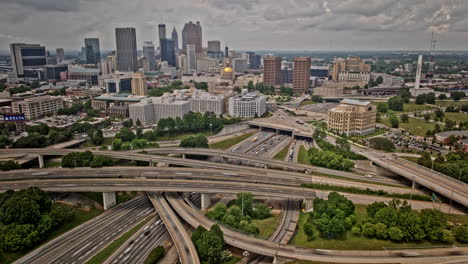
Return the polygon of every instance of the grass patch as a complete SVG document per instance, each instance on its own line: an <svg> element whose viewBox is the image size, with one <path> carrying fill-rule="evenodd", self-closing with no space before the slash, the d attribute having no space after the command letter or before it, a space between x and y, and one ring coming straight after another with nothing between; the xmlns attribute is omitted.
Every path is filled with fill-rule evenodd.
<svg viewBox="0 0 468 264"><path fill-rule="evenodd" d="M412 162L414 163L417 163L419 158L415 157L405 156L401 156L399 157Z"/></svg>
<svg viewBox="0 0 468 264"><path fill-rule="evenodd" d="M117 193L116 198L117 205L118 204L124 203L128 201L129 201L139 195L138 194L138 193L134 191L132 192L121 192Z"/></svg>
<svg viewBox="0 0 468 264"><path fill-rule="evenodd" d="M297 233L291 241L292 245L321 249L342 250L380 250L384 247L409 247L426 246L443 245L441 244L434 244L427 241L407 243L399 243L388 240L370 239L363 236L353 236L350 231L346 232L345 239L326 239L319 236L316 239L309 241L303 230L303 226L307 221L310 214L301 214L299 220ZM357 218L357 222L360 223L367 217L366 206L364 205L355 205L355 214Z"/></svg>
<svg viewBox="0 0 468 264"><path fill-rule="evenodd" d="M147 218L122 235L94 256L88 261L87 260L86 264L98 264L102 263L113 253L126 241L153 217L147 217Z"/></svg>
<svg viewBox="0 0 468 264"><path fill-rule="evenodd" d="M274 232L275 231L278 224L280 214L272 214L272 217L266 219L260 220L252 220L252 223L258 224L257 225L260 231L258 235L255 236L262 239L268 239Z"/></svg>
<svg viewBox="0 0 468 264"><path fill-rule="evenodd" d="M410 196L414 200L427 201L431 201L431 198L429 196L417 194L401 193L389 193L383 190L372 190L368 188L366 189L351 187L331 185L326 184L312 183L305 183L300 186L312 189L321 190L327 190L341 192L359 194L373 195L377 196L395 198L406 199L410 199Z"/></svg>
<svg viewBox="0 0 468 264"><path fill-rule="evenodd" d="M99 215L104 211L94 208L94 207L87 211L79 208L75 206L68 206L73 210L74 216L71 220L64 223L51 233L47 239L40 244L34 248L30 250L11 253L0 252L0 263L11 263L22 257L37 248L72 229Z"/></svg>
<svg viewBox="0 0 468 264"><path fill-rule="evenodd" d="M102 193L98 192L82 192L78 194L80 194L100 204L101 205L103 204L103 200Z"/></svg>
<svg viewBox="0 0 468 264"><path fill-rule="evenodd" d="M47 161L45 163L45 168L57 168L61 167L61 162L57 162Z"/></svg>
<svg viewBox="0 0 468 264"><path fill-rule="evenodd" d="M301 106L310 105L317 104L317 102L310 100L303 100L300 105Z"/></svg>
<svg viewBox="0 0 468 264"><path fill-rule="evenodd" d="M104 137L102 146L108 146L112 145L113 138L105 138ZM88 139L84 144L83 146L86 147L99 147L102 145L95 145L91 142L92 141Z"/></svg>
<svg viewBox="0 0 468 264"><path fill-rule="evenodd" d="M402 112L416 112L430 110L434 109L435 107L427 105L419 105L412 102L411 102L407 104L404 104L404 111Z"/></svg>
<svg viewBox="0 0 468 264"><path fill-rule="evenodd" d="M239 262L242 258L242 257L234 255L233 255L229 261L222 263L225 264L234 264Z"/></svg>
<svg viewBox="0 0 468 264"><path fill-rule="evenodd" d="M279 152L273 157L273 159L278 160L279 160L283 161L288 153L289 147L290 149L290 144L289 144L286 146Z"/></svg>
<svg viewBox="0 0 468 264"><path fill-rule="evenodd" d="M309 158L308 153L304 146L300 146L298 156L298 163L308 165L310 165L310 161Z"/></svg>
<svg viewBox="0 0 468 264"><path fill-rule="evenodd" d="M458 113L447 112L443 113L445 114L444 120L445 122L445 119L449 119L458 123L462 122L466 122L468 119L467 114L458 112ZM468 102L467 103L468 105Z"/></svg>
<svg viewBox="0 0 468 264"><path fill-rule="evenodd" d="M425 136L427 131L430 130L434 130L435 123L427 122L424 120L422 120L410 117L408 123L406 123L400 122L400 128L401 128L415 135L420 136ZM382 119L382 123L387 126L392 127L388 118L384 118L386 119Z"/></svg>
<svg viewBox="0 0 468 264"><path fill-rule="evenodd" d="M381 135L387 132L387 131L378 129L380 130L377 130L373 133L366 135L361 135L363 136L357 135L351 136L350 139L352 141L356 141L365 139Z"/></svg>
<svg viewBox="0 0 468 264"><path fill-rule="evenodd" d="M190 133L192 132L184 133L158 136L157 139L157 141L166 141L181 140L190 136L192 136L198 134L202 134L206 136L211 136L212 134L210 130L206 130L208 131L204 131L196 133ZM213 132L213 136L215 134L217 134Z"/></svg>
<svg viewBox="0 0 468 264"><path fill-rule="evenodd" d="M378 182L376 182L364 180L342 176L334 175L318 172L313 172L313 173L311 176L311 177L316 176L321 176L326 177L343 180L352 181L370 184L386 186L391 187L403 188L407 188L409 189L411 187L406 186L390 184Z"/></svg>
<svg viewBox="0 0 468 264"><path fill-rule="evenodd" d="M451 107L449 106L457 107L461 106L465 104L468 104L468 101L458 101L456 102L452 100L442 101L438 101L440 100L436 101L436 105L444 107Z"/></svg>
<svg viewBox="0 0 468 264"><path fill-rule="evenodd" d="M220 149L224 150L228 149L233 146L243 141L253 135L256 132L252 132L250 133L249 133L235 137L228 139L215 143L209 145L209 148L214 149Z"/></svg>

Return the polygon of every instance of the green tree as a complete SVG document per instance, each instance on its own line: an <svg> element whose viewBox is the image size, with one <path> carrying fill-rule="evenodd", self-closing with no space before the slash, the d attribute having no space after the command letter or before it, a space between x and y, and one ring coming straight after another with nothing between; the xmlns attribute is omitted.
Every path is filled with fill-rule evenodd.
<svg viewBox="0 0 468 264"><path fill-rule="evenodd" d="M375 202L369 205L368 205L366 209L368 217L373 218L375 215L379 210L384 208L388 206L383 202Z"/></svg>
<svg viewBox="0 0 468 264"><path fill-rule="evenodd" d="M391 122L391 127L394 128L398 128L399 126L399 121L398 117L394 116L396 115L391 115L389 118L390 124Z"/></svg>
<svg viewBox="0 0 468 264"><path fill-rule="evenodd" d="M122 140L119 138L114 138L112 142L112 150L116 151L120 151L122 148Z"/></svg>
<svg viewBox="0 0 468 264"><path fill-rule="evenodd" d="M271 210L267 205L263 204L256 204L255 207L254 213L254 217L258 219L265 219L271 216Z"/></svg>
<svg viewBox="0 0 468 264"><path fill-rule="evenodd" d="M464 225L466 226L459 226L454 229L454 233L456 240L460 242L465 244L468 243L468 226Z"/></svg>
<svg viewBox="0 0 468 264"><path fill-rule="evenodd" d="M202 134L201 134L194 136L190 136L186 138L183 139L180 144L180 147L202 148L208 148L208 140L206 136Z"/></svg>
<svg viewBox="0 0 468 264"><path fill-rule="evenodd" d="M378 103L377 106L377 111L380 113L387 113L388 109L388 104L384 102L382 103Z"/></svg>
<svg viewBox="0 0 468 264"><path fill-rule="evenodd" d="M388 235L391 240L398 242L402 241L404 236L403 232L397 227L390 227L388 230Z"/></svg>
<svg viewBox="0 0 468 264"><path fill-rule="evenodd" d="M417 96L415 100L415 103L419 105L421 105L425 103L426 101L426 94L421 94Z"/></svg>
<svg viewBox="0 0 468 264"><path fill-rule="evenodd" d="M403 114L399 116L401 117L400 118L401 122L406 123L408 123L409 119L409 118L408 114Z"/></svg>
<svg viewBox="0 0 468 264"><path fill-rule="evenodd" d="M206 214L209 218L219 221L221 221L224 216L225 216L227 212L227 208L225 204L220 203L216 205L213 210L208 211Z"/></svg>
<svg viewBox="0 0 468 264"><path fill-rule="evenodd" d="M403 107L404 103L401 97L399 96L395 96L390 98L387 103L388 103L389 109L396 111L403 111Z"/></svg>
<svg viewBox="0 0 468 264"><path fill-rule="evenodd" d="M369 140L369 146L375 149L380 150L389 151L393 151L395 150L395 146L393 142L386 138L380 137L374 137Z"/></svg>
<svg viewBox="0 0 468 264"><path fill-rule="evenodd" d="M165 250L163 246L159 245L160 246L157 246L153 249L151 251L147 258L145 259L144 264L155 264L164 256Z"/></svg>
<svg viewBox="0 0 468 264"><path fill-rule="evenodd" d="M439 211L435 209L423 209L420 213L421 225L428 238L432 241L436 241L439 239L440 233L447 225L447 219L446 215Z"/></svg>
<svg viewBox="0 0 468 264"><path fill-rule="evenodd" d="M367 237L371 238L375 236L375 231L376 233L375 226L375 225L371 223L365 223L362 227L362 234Z"/></svg>
<svg viewBox="0 0 468 264"><path fill-rule="evenodd" d="M447 98L446 94L440 94L438 97L439 100L446 100Z"/></svg>
<svg viewBox="0 0 468 264"><path fill-rule="evenodd" d="M319 95L313 95L311 98L312 101L315 102L323 102L323 98Z"/></svg>
<svg viewBox="0 0 468 264"><path fill-rule="evenodd" d="M243 215L252 217L253 215L253 213L254 197L252 193L244 192L237 194L237 198L235 202L238 207L243 211Z"/></svg>
<svg viewBox="0 0 468 264"><path fill-rule="evenodd" d="M430 168L432 167L432 160L431 155L427 152L423 152L417 162L420 165Z"/></svg>
<svg viewBox="0 0 468 264"><path fill-rule="evenodd" d="M135 135L129 127L122 127L118 133L117 133L115 137L120 139L124 142L128 142L132 141L136 137Z"/></svg>
<svg viewBox="0 0 468 264"><path fill-rule="evenodd" d="M375 236L380 239L386 239L388 235L387 234L387 226L385 224L381 223L377 223L376 225L375 223Z"/></svg>
<svg viewBox="0 0 468 264"><path fill-rule="evenodd" d="M305 223L303 227L305 235L306 235L308 240L310 241L315 239L315 235L316 231L315 226L309 223Z"/></svg>

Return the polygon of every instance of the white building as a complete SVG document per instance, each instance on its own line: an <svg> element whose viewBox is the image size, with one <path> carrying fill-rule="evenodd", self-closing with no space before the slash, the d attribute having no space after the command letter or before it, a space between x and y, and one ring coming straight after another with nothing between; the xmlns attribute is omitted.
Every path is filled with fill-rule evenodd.
<svg viewBox="0 0 468 264"><path fill-rule="evenodd" d="M192 113L193 112L198 112L202 113L209 112L213 112L218 115L224 114L224 96L220 95L213 95L207 92L197 92L197 93L192 95L192 97L188 100L190 103Z"/></svg>
<svg viewBox="0 0 468 264"><path fill-rule="evenodd" d="M250 118L251 117L259 117L263 115L266 111L266 104L267 98L263 95L259 95L255 93L249 93L241 97L231 97L229 100L229 115L236 117Z"/></svg>
<svg viewBox="0 0 468 264"><path fill-rule="evenodd" d="M129 105L129 116L133 121L139 120L144 125L148 125L153 124L155 123L155 119L154 106L151 102L151 100L142 100L141 102Z"/></svg>
<svg viewBox="0 0 468 264"><path fill-rule="evenodd" d="M164 96L160 97L152 97L151 99L154 106L155 120L156 124L160 119L164 118L168 118L170 117L174 118L178 117L183 118L184 115L190 112L190 102L186 101L176 101L174 97L170 96Z"/></svg>
<svg viewBox="0 0 468 264"><path fill-rule="evenodd" d="M195 45L187 45L187 72L190 73L197 70L197 66L196 49Z"/></svg>

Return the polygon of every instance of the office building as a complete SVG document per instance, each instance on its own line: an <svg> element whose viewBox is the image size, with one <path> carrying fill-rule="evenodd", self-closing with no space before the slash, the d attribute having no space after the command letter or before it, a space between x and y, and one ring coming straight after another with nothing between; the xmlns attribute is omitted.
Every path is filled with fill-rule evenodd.
<svg viewBox="0 0 468 264"><path fill-rule="evenodd" d="M123 75L121 76L117 76L107 79L103 80L106 88L106 93L130 93L132 90L132 77L131 77Z"/></svg>
<svg viewBox="0 0 468 264"><path fill-rule="evenodd" d="M143 47L143 56L147 61L148 65L148 69L149 71L153 71L156 70L156 63L155 48L152 42L150 41L145 41Z"/></svg>
<svg viewBox="0 0 468 264"><path fill-rule="evenodd" d="M117 70L122 71L131 71L135 72L138 71L137 50L136 33L135 28L116 28L115 33L116 33L117 61Z"/></svg>
<svg viewBox="0 0 468 264"><path fill-rule="evenodd" d="M255 117L259 117L266 113L266 103L267 99L266 96L253 93L249 93L241 97L233 97L229 98L229 115L236 117L248 118Z"/></svg>
<svg viewBox="0 0 468 264"><path fill-rule="evenodd" d="M247 59L237 58L232 60L233 68L235 73L245 73L243 72L247 71Z"/></svg>
<svg viewBox="0 0 468 264"><path fill-rule="evenodd" d="M164 24L159 24L158 27L159 44L159 46L161 51L161 43L162 45L161 41L162 39L166 39L167 38L166 31L166 25Z"/></svg>
<svg viewBox="0 0 468 264"><path fill-rule="evenodd" d="M296 94L301 94L306 93L310 86L310 76L311 58L309 57L296 57L295 59L294 57L293 82L293 92Z"/></svg>
<svg viewBox="0 0 468 264"><path fill-rule="evenodd" d="M196 46L194 45L188 45L186 46L187 52L187 72L189 73L193 72L197 70L196 65Z"/></svg>
<svg viewBox="0 0 468 264"><path fill-rule="evenodd" d="M81 49L80 57L82 61L86 61L86 49L87 48L83 47Z"/></svg>
<svg viewBox="0 0 468 264"><path fill-rule="evenodd" d="M269 85L275 86L276 85L281 85L281 58L279 57L265 57L264 60L264 84Z"/></svg>
<svg viewBox="0 0 468 264"><path fill-rule="evenodd" d="M56 55L57 61L60 65L65 59L64 50L63 48L57 48L56 51Z"/></svg>
<svg viewBox="0 0 468 264"><path fill-rule="evenodd" d="M281 83L284 84L292 84L293 82L293 69L283 68L285 69L281 69Z"/></svg>
<svg viewBox="0 0 468 264"><path fill-rule="evenodd" d="M142 125L150 125L155 123L155 119L154 106L151 101L152 100L144 99L138 103L132 104L129 105L129 117L136 122L138 120L140 121Z"/></svg>
<svg viewBox="0 0 468 264"><path fill-rule="evenodd" d="M366 63L359 57L350 57L346 59L335 59L332 71L332 81L357 81L368 82L370 78L371 65Z"/></svg>
<svg viewBox="0 0 468 264"><path fill-rule="evenodd" d="M413 64L411 63L406 63L405 62L404 67L405 72L412 73L413 71Z"/></svg>
<svg viewBox="0 0 468 264"><path fill-rule="evenodd" d="M56 65L57 63L57 58L53 57L47 57L46 60L46 65Z"/></svg>
<svg viewBox="0 0 468 264"><path fill-rule="evenodd" d="M45 115L50 114L54 114L60 109L64 108L64 103L62 98L58 97L44 96L29 98L20 101L16 101L12 103L12 113L23 113L27 120L35 120Z"/></svg>
<svg viewBox="0 0 468 264"><path fill-rule="evenodd" d="M224 96L220 95L214 95L207 92L199 91L193 95L189 100L192 113L193 112L201 112L199 113L212 112L216 114L216 115L220 115L224 113Z"/></svg>
<svg viewBox="0 0 468 264"><path fill-rule="evenodd" d="M338 106L328 111L328 128L329 130L339 134L343 134L347 136L358 135L366 135L375 132L376 118L376 107L368 101L362 101L350 99L343 99Z"/></svg>
<svg viewBox="0 0 468 264"><path fill-rule="evenodd" d="M38 69L46 64L46 52L45 47L37 44L12 43L10 46L11 62L14 74L16 78L37 79L39 78L39 73Z"/></svg>
<svg viewBox="0 0 468 264"><path fill-rule="evenodd" d="M132 94L138 96L147 96L148 94L147 81L145 76L144 73L140 72L134 72L132 76L132 84L131 82L132 90Z"/></svg>
<svg viewBox="0 0 468 264"><path fill-rule="evenodd" d="M195 47L196 53L202 53L202 28L199 21L198 20L195 24L191 21L188 22L190 23L186 23L182 31L182 49L187 49L187 45L194 45Z"/></svg>
<svg viewBox="0 0 468 264"><path fill-rule="evenodd" d="M100 75L99 69L78 67L77 66L73 67L70 67L68 71L68 80L72 80L81 81L87 83L92 86L93 85L98 85L99 73Z"/></svg>
<svg viewBox="0 0 468 264"><path fill-rule="evenodd" d="M256 54L253 52L248 52L249 65L249 69L252 69L257 70L261 68L261 56Z"/></svg>
<svg viewBox="0 0 468 264"><path fill-rule="evenodd" d="M212 41L208 41L208 45L207 50L209 52L221 52L221 42L218 40L210 40Z"/></svg>
<svg viewBox="0 0 468 264"><path fill-rule="evenodd" d="M45 70L46 80L51 81L57 81L61 80L61 73L63 72L67 72L68 70L68 65L58 64L56 65L47 65L45 66Z"/></svg>
<svg viewBox="0 0 468 264"><path fill-rule="evenodd" d="M328 79L329 73L329 66L311 66L310 73L312 77L315 77L324 78Z"/></svg>
<svg viewBox="0 0 468 264"><path fill-rule="evenodd" d="M161 61L165 61L167 62L169 66L175 67L176 65L175 50L174 41L171 39L163 38L165 39L160 39L161 45L161 51L160 49L161 57Z"/></svg>
<svg viewBox="0 0 468 264"><path fill-rule="evenodd" d="M197 59L197 71L200 72L217 72L219 66L219 62L217 59L207 58L203 58L201 59Z"/></svg>
<svg viewBox="0 0 468 264"><path fill-rule="evenodd" d="M173 96L164 96L160 97L152 97L151 99L154 106L155 120L156 124L160 119L165 118L170 118L168 117L174 118L178 117L183 118L184 115L190 112L190 103L187 101L176 101Z"/></svg>
<svg viewBox="0 0 468 264"><path fill-rule="evenodd" d="M97 64L101 59L100 48L99 39L97 38L85 38L85 45L86 59L86 63L89 64Z"/></svg>
<svg viewBox="0 0 468 264"><path fill-rule="evenodd" d="M171 37L174 42L174 47L175 53L178 53L179 49L178 33L177 32L174 26L171 36Z"/></svg>

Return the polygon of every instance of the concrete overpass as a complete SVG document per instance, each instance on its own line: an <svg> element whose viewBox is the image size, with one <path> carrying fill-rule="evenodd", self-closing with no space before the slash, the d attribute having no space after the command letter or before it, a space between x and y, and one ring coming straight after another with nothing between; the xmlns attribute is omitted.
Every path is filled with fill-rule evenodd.
<svg viewBox="0 0 468 264"><path fill-rule="evenodd" d="M264 130L264 129L276 131L274 132L278 133L282 133L290 135L293 137L298 137L303 138L308 140L312 140L313 139L313 135L312 133L308 133L294 128L290 126L283 125L279 122L268 122L265 120L262 121L258 120L252 120L254 121L249 121L247 122L251 128L257 128L260 130Z"/></svg>

